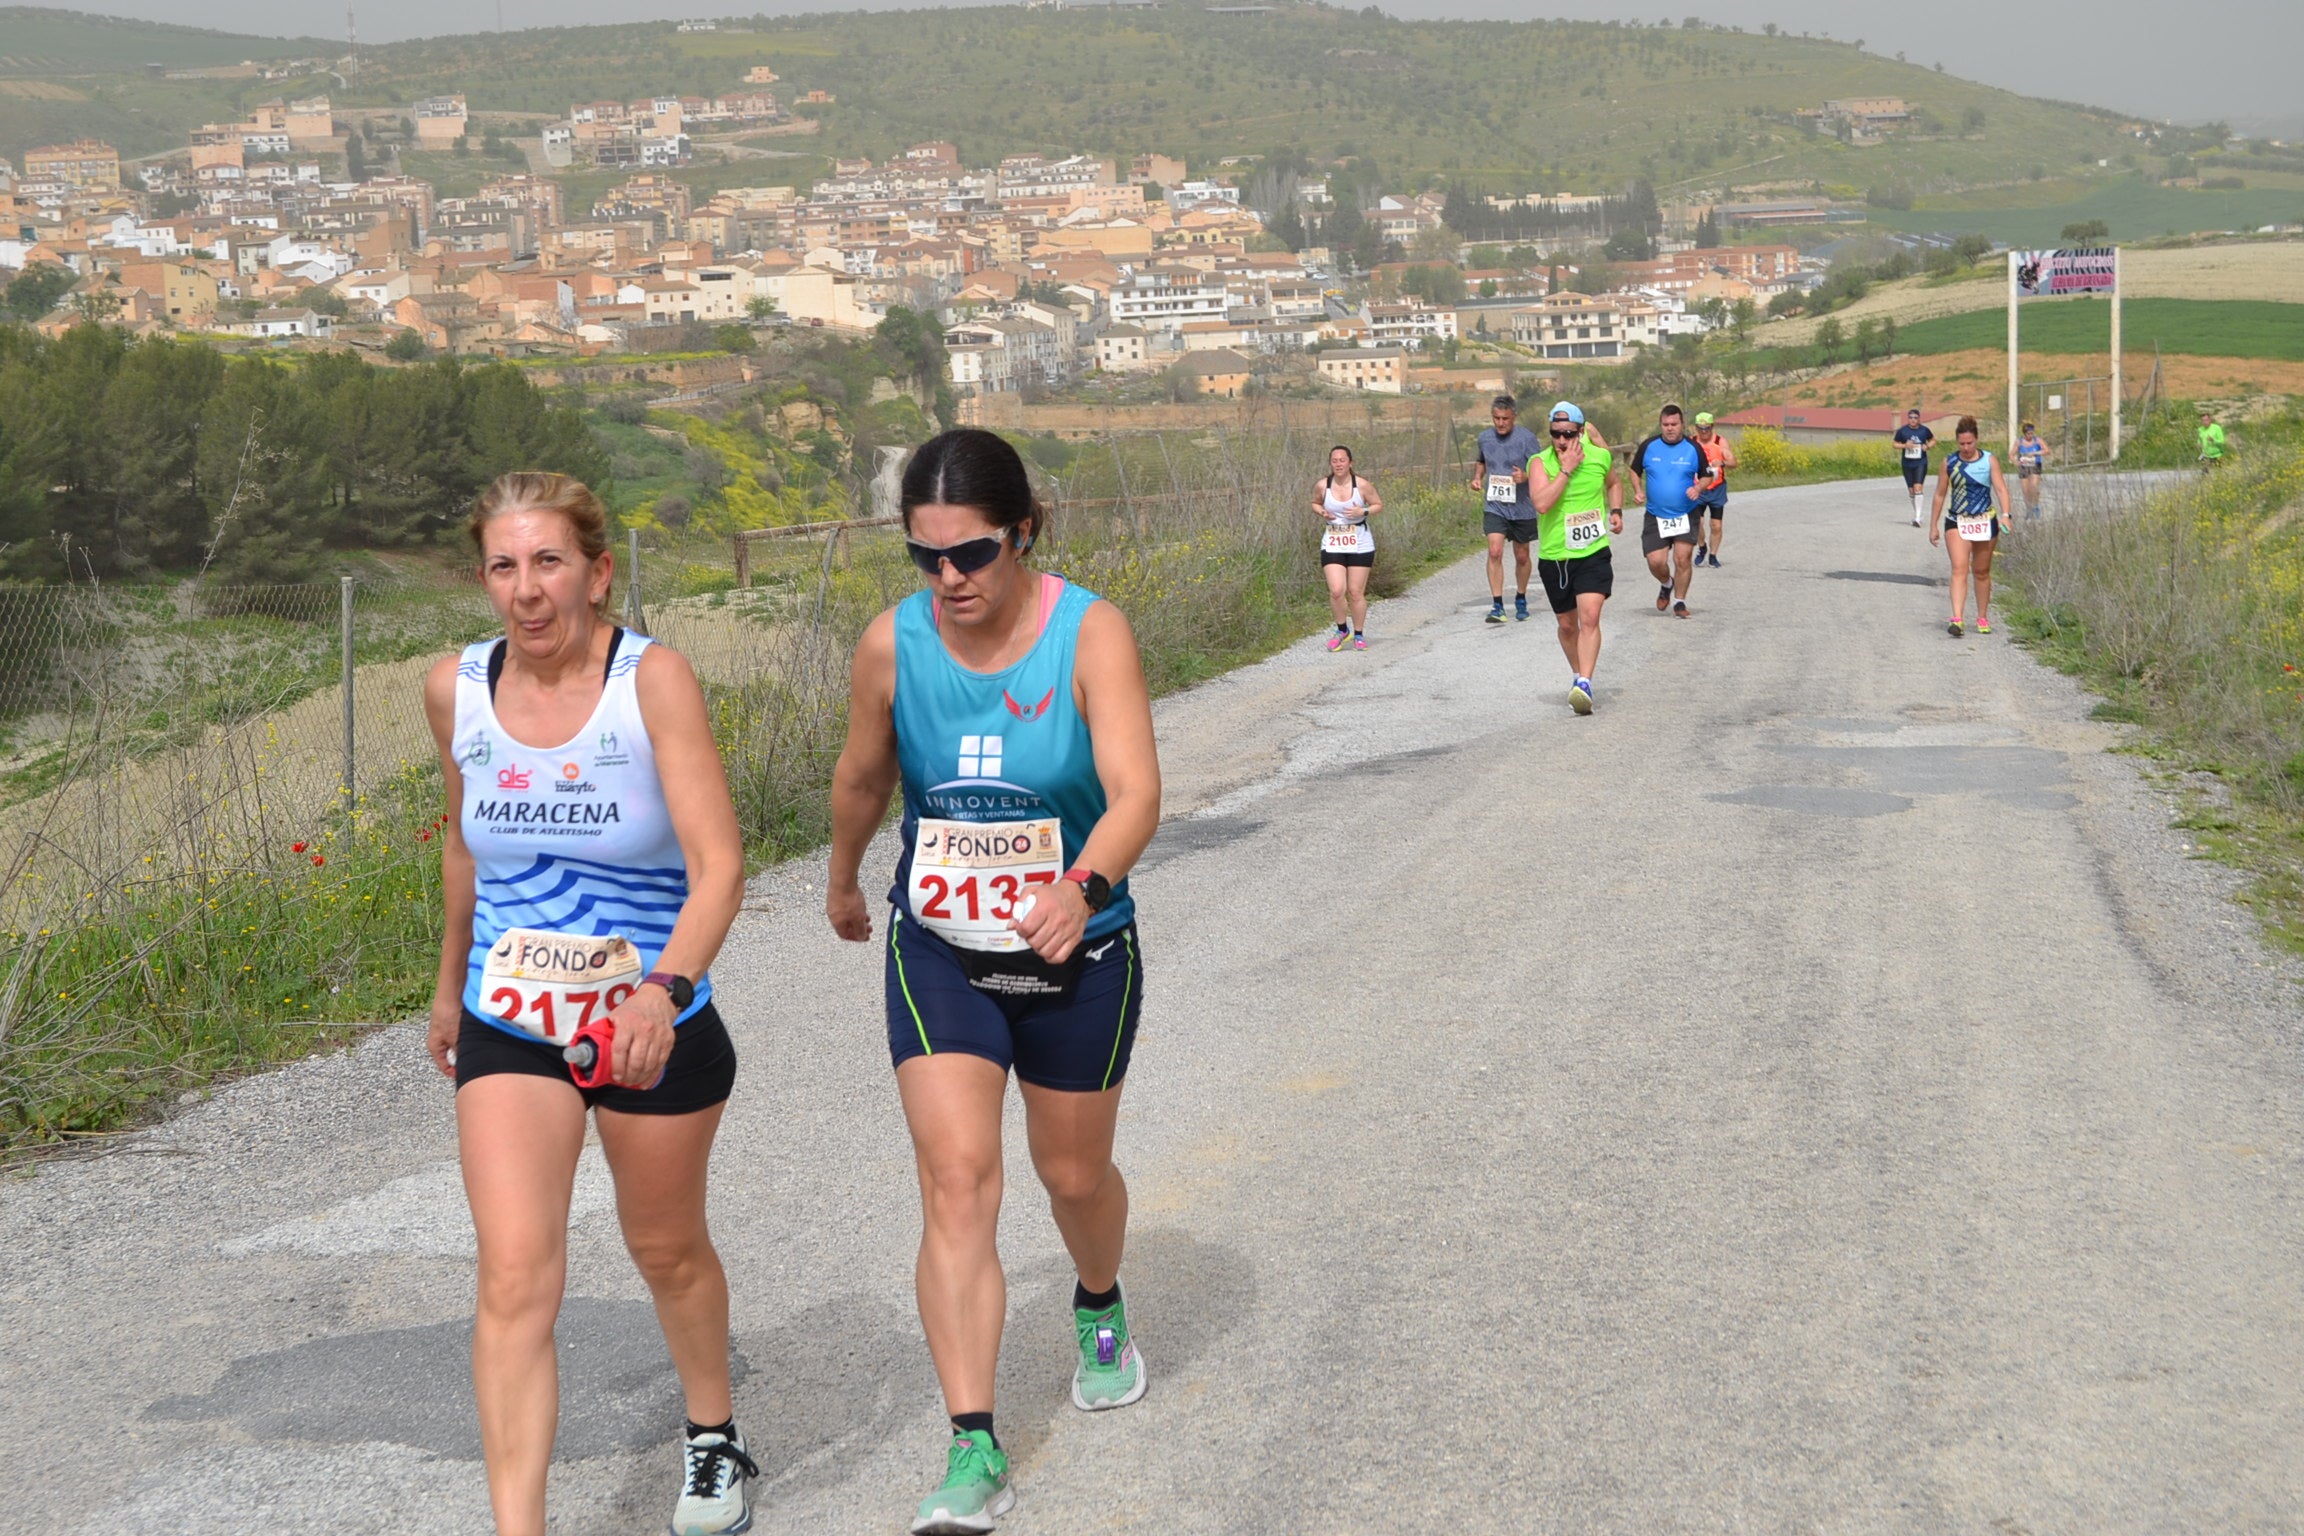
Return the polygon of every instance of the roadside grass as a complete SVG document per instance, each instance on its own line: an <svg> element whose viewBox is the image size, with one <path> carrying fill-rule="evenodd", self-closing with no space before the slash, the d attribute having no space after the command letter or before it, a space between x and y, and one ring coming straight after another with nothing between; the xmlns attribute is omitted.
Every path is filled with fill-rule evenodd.
<svg viewBox="0 0 2304 1536"><path fill-rule="evenodd" d="M2028 527L2003 558L2010 628L2046 662L2079 679L2101 699L2096 715L2140 727L2139 750L2191 782L2178 825L2196 833L2201 850L2247 874L2242 900L2255 912L2272 942L2304 955L2304 470L2291 443L2267 438L2240 453L2214 473L2147 496L2121 495L2114 485L2070 500L2061 515Z"/></svg>
<svg viewBox="0 0 2304 1536"><path fill-rule="evenodd" d="M109 1133L148 1118L182 1093L344 1042L364 1026L420 1014L429 1000L439 947L439 768L419 755L345 806L329 774L285 762L262 717L200 730L156 701L82 720L36 795L0 829L0 1157ZM1133 446L1125 465L1137 501L1057 515L1043 562L1107 596L1131 618L1155 693L1167 693L1280 649L1325 624L1327 610L1308 492L1320 446L1217 438ZM751 861L761 864L815 850L826 840L828 779L845 733L849 655L866 622L919 583L897 537L859 532L842 541L783 542L759 553L755 592L738 595L707 545L651 560L644 580L657 633L717 650L700 670ZM1479 547L1478 507L1468 489L1422 487L1404 472L1384 488L1372 593L1393 596L1435 566ZM1394 450L1398 463L1456 462L1426 441ZM1379 440L1364 449L1371 463L1389 463ZM394 655L421 637L396 637Z"/></svg>

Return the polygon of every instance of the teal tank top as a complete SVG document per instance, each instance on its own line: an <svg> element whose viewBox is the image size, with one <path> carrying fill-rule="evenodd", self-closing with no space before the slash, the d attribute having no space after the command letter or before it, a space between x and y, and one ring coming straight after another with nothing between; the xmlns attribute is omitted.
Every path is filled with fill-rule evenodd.
<svg viewBox="0 0 2304 1536"><path fill-rule="evenodd" d="M1025 656L996 673L973 673L954 660L938 635L933 593L922 589L898 605L895 618L896 671L892 710L903 789L902 850L890 899L901 912L961 948L999 952L1025 948L1005 926L1019 900L1072 867L1108 803L1094 763L1089 730L1073 695L1073 674L1080 623L1096 594L1054 576L1043 576L1041 633ZM1090 917L1085 936L1098 938L1127 926L1135 915L1126 880L1114 883L1110 904Z"/></svg>
<svg viewBox="0 0 2304 1536"><path fill-rule="evenodd" d="M1990 451L1982 451L1974 462L1962 460L1956 451L1946 459L1946 469L1951 472L1951 494L1948 500L1947 515L1951 517L1982 517L1994 513L1994 499L1991 481L1994 460Z"/></svg>

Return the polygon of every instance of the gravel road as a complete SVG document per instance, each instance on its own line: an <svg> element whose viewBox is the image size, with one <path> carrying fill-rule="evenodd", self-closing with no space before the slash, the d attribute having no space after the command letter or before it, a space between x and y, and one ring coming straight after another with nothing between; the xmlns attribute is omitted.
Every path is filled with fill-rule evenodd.
<svg viewBox="0 0 2304 1536"><path fill-rule="evenodd" d="M2296 966L2264 948L2222 868L2193 859L2163 786L2073 689L1998 636L1948 639L1941 571L1894 482L1738 495L1726 568L1699 576L1689 622L1657 615L1635 548L1621 548L1595 716L1574 718L1548 624L1489 626L1476 562L1377 608L1366 655L1303 645L1160 706L1170 816L1138 882L1151 980L1120 1138L1136 1201L1127 1280L1153 1388L1141 1406L1088 1418L1068 1407L1068 1266L1019 1154L1003 1234L1012 1302L1000 1414L1022 1496L1004 1531L2141 1532L2304 1530L2304 1120ZM2 1184L0 1530L419 1535L487 1528L466 1364L473 1270L446 1091L406 1028L238 1085L107 1151ZM840 945L821 922L819 865L767 873L715 974L744 1067L715 1161L714 1224L733 1278L740 1416L764 1465L760 1531L895 1532L941 1468L942 1416L909 1296L918 1202L884 1049L878 950ZM661 1531L674 1486L676 1391L591 1152L574 1216L555 1530L575 1534Z"/></svg>

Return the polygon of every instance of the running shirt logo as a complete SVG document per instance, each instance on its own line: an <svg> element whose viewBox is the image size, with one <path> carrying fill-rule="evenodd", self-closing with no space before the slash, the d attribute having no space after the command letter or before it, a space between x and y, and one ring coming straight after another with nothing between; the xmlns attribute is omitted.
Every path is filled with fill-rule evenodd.
<svg viewBox="0 0 2304 1536"><path fill-rule="evenodd" d="M513 765L500 770L497 775L497 787L501 790L528 790L531 785L531 776L529 770L519 765Z"/></svg>
<svg viewBox="0 0 2304 1536"><path fill-rule="evenodd" d="M1113 946L1113 941L1108 940L1106 943L1086 952L1087 959L1093 962L1100 961Z"/></svg>
<svg viewBox="0 0 2304 1536"><path fill-rule="evenodd" d="M998 778L1002 769L1003 736L996 734L981 736L964 734L960 740L958 759L958 778ZM1011 700L1010 708L1015 711L1017 707Z"/></svg>
<svg viewBox="0 0 2304 1536"><path fill-rule="evenodd" d="M1028 706L1019 703L1007 690L1003 689L1003 699L1007 709L1015 718L1028 723L1044 717L1056 694L1056 689L1052 686L1038 703Z"/></svg>
<svg viewBox="0 0 2304 1536"><path fill-rule="evenodd" d="M482 735L466 749L463 759L465 763L474 766L484 766L491 760L492 750L490 739Z"/></svg>

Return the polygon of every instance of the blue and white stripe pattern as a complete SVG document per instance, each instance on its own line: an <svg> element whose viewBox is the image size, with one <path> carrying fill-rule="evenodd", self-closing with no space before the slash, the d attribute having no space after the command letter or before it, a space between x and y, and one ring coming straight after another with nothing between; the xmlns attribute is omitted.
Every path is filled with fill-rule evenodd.
<svg viewBox="0 0 2304 1536"><path fill-rule="evenodd" d="M627 632L622 636L596 712L574 740L556 747L533 747L513 739L496 718L486 679L493 640L467 648L459 662L454 752L463 777L462 834L475 862L475 914L463 1004L473 1014L513 1034L534 1038L486 1009L481 977L488 950L511 928L591 936L622 935L638 949L645 969L654 969L689 894L684 858L671 822L636 692L636 673L650 640ZM709 1002L712 984L703 976L683 1021Z"/></svg>

